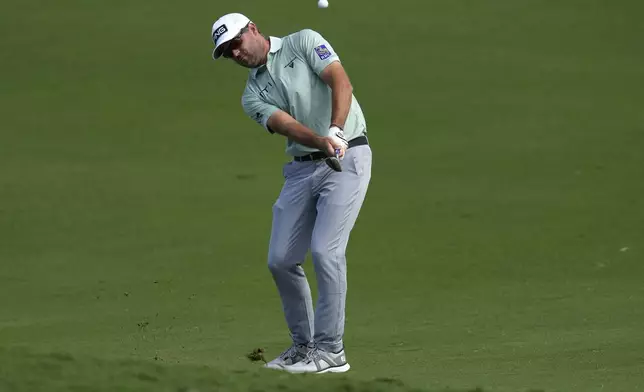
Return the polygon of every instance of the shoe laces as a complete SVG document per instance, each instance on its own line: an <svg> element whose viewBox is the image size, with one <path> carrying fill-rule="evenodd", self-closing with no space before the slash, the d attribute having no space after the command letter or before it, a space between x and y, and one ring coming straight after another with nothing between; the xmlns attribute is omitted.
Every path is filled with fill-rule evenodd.
<svg viewBox="0 0 644 392"><path fill-rule="evenodd" d="M285 359L288 358L294 358L297 356L298 352L297 348L298 346L294 344L288 348L283 352L280 355L280 357Z"/></svg>
<svg viewBox="0 0 644 392"><path fill-rule="evenodd" d="M316 347L315 347L308 352L303 360L304 363L310 363L314 361L320 357L320 350Z"/></svg>

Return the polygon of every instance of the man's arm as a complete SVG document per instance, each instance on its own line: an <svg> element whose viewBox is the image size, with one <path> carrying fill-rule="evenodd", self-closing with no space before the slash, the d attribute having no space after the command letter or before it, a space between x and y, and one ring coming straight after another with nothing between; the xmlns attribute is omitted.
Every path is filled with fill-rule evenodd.
<svg viewBox="0 0 644 392"><path fill-rule="evenodd" d="M242 97L242 105L245 113L251 118L261 125L270 132L280 134L300 144L323 151L329 156L335 156L335 149L341 149L340 155L344 155L344 147L341 143L340 139L333 139L330 137L322 137L296 120L287 113L281 110L275 106L263 101L254 93L247 88Z"/></svg>
<svg viewBox="0 0 644 392"><path fill-rule="evenodd" d="M339 56L334 50L329 42L316 31L309 29L305 29L298 33L295 47L303 57L311 68L332 90L332 110L331 125L343 129L350 110L353 89L348 76L340 62Z"/></svg>
<svg viewBox="0 0 644 392"><path fill-rule="evenodd" d="M349 78L342 65L339 61L335 61L327 66L320 74L321 79L332 89L332 110L331 125L343 129L351 107L353 88Z"/></svg>
<svg viewBox="0 0 644 392"><path fill-rule="evenodd" d="M336 149L342 149L343 145L329 137L323 137L316 134L316 133L299 122L287 113L281 110L276 110L270 117L267 122L267 127L274 132L282 135L300 144L323 151L329 156L334 156Z"/></svg>

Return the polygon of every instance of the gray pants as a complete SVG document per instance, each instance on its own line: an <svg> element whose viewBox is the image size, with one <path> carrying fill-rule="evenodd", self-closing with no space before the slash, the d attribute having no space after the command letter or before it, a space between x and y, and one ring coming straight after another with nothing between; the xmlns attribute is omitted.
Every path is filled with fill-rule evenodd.
<svg viewBox="0 0 644 392"><path fill-rule="evenodd" d="M358 215L366 194L371 175L372 152L368 144L348 149L342 161L343 172L334 172L323 161L305 162L290 162L284 165L285 182L279 197L273 207L273 218L268 260L268 265L280 294L286 320L294 343L307 344L314 342L322 350L336 352L343 348L342 338L344 333L345 305L347 286L345 253L350 234ZM301 264L310 248L318 287L318 299L314 315L310 288Z"/></svg>

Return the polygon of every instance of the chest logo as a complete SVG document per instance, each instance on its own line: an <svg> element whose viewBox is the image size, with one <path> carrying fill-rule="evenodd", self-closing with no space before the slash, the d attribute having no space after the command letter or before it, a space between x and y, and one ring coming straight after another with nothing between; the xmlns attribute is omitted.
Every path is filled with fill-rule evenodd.
<svg viewBox="0 0 644 392"><path fill-rule="evenodd" d="M294 68L294 63L296 59L297 58L294 58L283 67L286 68L288 67L292 69Z"/></svg>
<svg viewBox="0 0 644 392"><path fill-rule="evenodd" d="M262 98L266 99L267 97L267 95L266 95L273 86L274 85L270 82L268 82L266 86L261 90L260 89L259 94Z"/></svg>

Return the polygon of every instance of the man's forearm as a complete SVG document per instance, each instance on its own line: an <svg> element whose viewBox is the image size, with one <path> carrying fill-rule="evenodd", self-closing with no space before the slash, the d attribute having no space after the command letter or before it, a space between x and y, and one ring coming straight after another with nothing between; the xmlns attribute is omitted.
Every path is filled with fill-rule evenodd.
<svg viewBox="0 0 644 392"><path fill-rule="evenodd" d="M350 110L352 99L352 93L353 89L351 83L347 80L341 80L336 82L331 86L332 92L332 110L331 125L335 125L343 129Z"/></svg>
<svg viewBox="0 0 644 392"><path fill-rule="evenodd" d="M311 130L298 122L287 123L285 128L286 132L284 135L288 138L302 145L313 148L319 149L321 144L321 137Z"/></svg>
<svg viewBox="0 0 644 392"><path fill-rule="evenodd" d="M330 157L337 155L342 156L347 146L340 141L328 136L320 136L310 129L296 120L287 113L281 110L277 110L271 115L266 124L269 130L284 136L293 141L302 145L323 151Z"/></svg>
<svg viewBox="0 0 644 392"><path fill-rule="evenodd" d="M322 138L310 129L292 118L287 118L280 113L279 117L274 120L276 121L269 121L269 125L275 132L284 136L302 145L313 148L320 149L322 142Z"/></svg>

